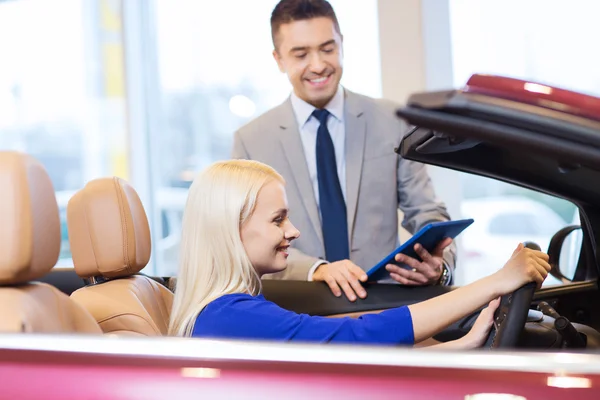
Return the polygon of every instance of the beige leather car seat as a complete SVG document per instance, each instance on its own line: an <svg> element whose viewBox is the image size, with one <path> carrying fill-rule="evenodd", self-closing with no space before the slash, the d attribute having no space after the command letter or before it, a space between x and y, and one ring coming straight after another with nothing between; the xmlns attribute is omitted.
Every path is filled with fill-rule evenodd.
<svg viewBox="0 0 600 400"><path fill-rule="evenodd" d="M67 220L70 245L76 272L80 277L91 280L92 284L73 292L71 297L89 311L98 322L104 333L148 335L166 335L173 298L173 293L159 283L145 276L137 274L148 264L151 253L151 239L148 221L143 206L137 193L127 182L117 177L96 179L90 182L72 197L67 206Z"/></svg>
<svg viewBox="0 0 600 400"><path fill-rule="evenodd" d="M32 157L21 153L2 151L0 155L0 226L0 332L47 333L102 333L98 325L89 313L63 293L51 285L32 281L46 275L57 262L60 250L61 238L58 207L52 183L44 167Z"/></svg>

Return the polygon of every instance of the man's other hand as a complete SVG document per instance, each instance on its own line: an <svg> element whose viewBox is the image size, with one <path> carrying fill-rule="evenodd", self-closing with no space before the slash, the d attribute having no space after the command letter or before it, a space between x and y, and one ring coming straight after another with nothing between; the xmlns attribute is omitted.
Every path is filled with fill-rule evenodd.
<svg viewBox="0 0 600 400"><path fill-rule="evenodd" d="M431 253L424 249L420 244L416 244L414 248L416 252L423 261L398 253L395 257L396 262L407 265L410 269L403 268L393 264L388 264L385 269L390 272L391 278L400 283L406 285L416 286L433 285L438 283L442 274L444 249L452 243L452 238L446 238L439 243L435 250Z"/></svg>

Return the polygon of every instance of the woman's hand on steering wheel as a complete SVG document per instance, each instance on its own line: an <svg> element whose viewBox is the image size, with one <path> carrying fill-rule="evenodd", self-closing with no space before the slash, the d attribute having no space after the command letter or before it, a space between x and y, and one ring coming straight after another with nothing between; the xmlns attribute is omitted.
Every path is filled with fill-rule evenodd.
<svg viewBox="0 0 600 400"><path fill-rule="evenodd" d="M460 348L469 349L482 347L488 338L494 321L494 314L500 303L500 298L497 298L489 303L487 307L482 310L476 320L469 332L463 338L459 339L463 342L463 346Z"/></svg>
<svg viewBox="0 0 600 400"><path fill-rule="evenodd" d="M524 285L530 282L535 282L538 288L541 286L551 268L548 262L549 258L547 254L540 251L534 250L527 248L520 242L508 261L503 268L496 272L496 278L494 281L498 284L499 294L502 295L513 292Z"/></svg>

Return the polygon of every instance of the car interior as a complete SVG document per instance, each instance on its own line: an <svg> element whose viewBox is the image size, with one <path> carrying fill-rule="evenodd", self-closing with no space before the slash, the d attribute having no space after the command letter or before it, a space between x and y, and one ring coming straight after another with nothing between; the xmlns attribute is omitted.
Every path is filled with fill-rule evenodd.
<svg viewBox="0 0 600 400"><path fill-rule="evenodd" d="M90 284L76 290L70 295L73 300L82 306L92 314L104 333L158 336L167 334L169 319L174 294L160 283L138 273L148 264L151 252L151 239L149 225L144 208L136 191L120 178L100 178L90 182L73 196L67 206L67 220L75 273Z"/></svg>
<svg viewBox="0 0 600 400"><path fill-rule="evenodd" d="M462 91L415 94L397 114L413 126L395 150L405 158L496 179L569 200L579 207L581 226L570 226L555 233L547 250L552 267L551 274L566 284L539 288L527 285L502 299L485 349L574 350L595 349L600 346L600 294L597 281L599 263L597 253L600 224L600 188L588 183L597 181L600 167L600 147L585 146L591 132L600 132L600 123L583 117L506 99L494 98L493 105L488 97ZM4 152L0 154L0 177L21 201L4 204L0 212L21 217L20 221L2 228L6 238L20 237L23 244L38 240L43 246L30 249L14 244L16 240L2 240L17 247L1 252L0 293L15 293L0 305L22 304L23 316L12 320L2 317L0 328L12 323L14 330L25 332L38 331L31 319L43 319L57 310L27 315L28 308L21 296L34 296L31 287L60 292L67 309L84 310L96 323L87 330L122 335L166 335L175 277L147 277L140 273L150 259L151 246L148 220L137 193L129 184L118 178L101 178L90 182L69 201L67 212L70 243L75 268L52 268L59 252L60 231L52 187L41 165L27 156ZM379 283L366 283L369 297L352 302L333 296L326 284L319 282L264 280L263 287L264 296L284 308L300 313L331 317L356 316L423 301L455 289L450 286L409 287ZM580 228L583 236L576 272L571 281L561 273L560 256L566 237ZM441 342L457 339L467 334L479 311L462 319L434 337ZM83 323L67 327L73 331L84 331ZM33 232L15 224L26 224L33 220ZM43 283L25 283L36 279ZM537 244L527 243L529 247L536 248Z"/></svg>
<svg viewBox="0 0 600 400"><path fill-rule="evenodd" d="M50 178L41 164L30 156L11 152L0 152L0 180L4 193L0 201L0 218L3 222L0 226L1 245L0 250L0 316L0 332L49 333L101 333L100 329L92 317L79 305L66 294L49 284L34 282L50 272L57 261L60 249L60 229L57 203Z"/></svg>

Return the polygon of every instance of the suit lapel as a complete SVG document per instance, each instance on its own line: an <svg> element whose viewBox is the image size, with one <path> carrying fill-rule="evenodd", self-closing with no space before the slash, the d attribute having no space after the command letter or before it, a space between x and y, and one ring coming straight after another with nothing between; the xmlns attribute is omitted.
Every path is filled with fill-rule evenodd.
<svg viewBox="0 0 600 400"><path fill-rule="evenodd" d="M345 90L345 144L346 166L346 184L347 214L348 230L350 238L350 246L352 246L353 231L358 199L363 162L364 148L366 133L366 123L362 108L360 106L359 97L350 91Z"/></svg>
<svg viewBox="0 0 600 400"><path fill-rule="evenodd" d="M295 182L298 191L309 218L318 236L319 240L323 243L322 230L318 209L312 183L311 182L301 137L291 103L289 99L280 106L280 111L278 115L278 128L280 129L279 136L285 155L288 161L290 170Z"/></svg>

